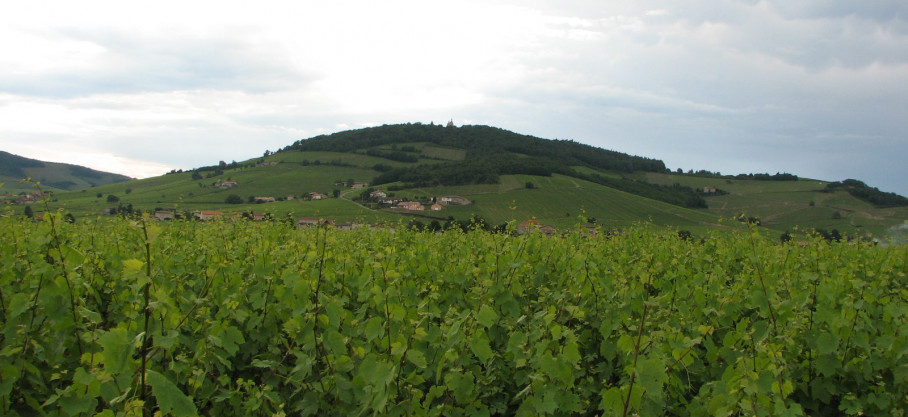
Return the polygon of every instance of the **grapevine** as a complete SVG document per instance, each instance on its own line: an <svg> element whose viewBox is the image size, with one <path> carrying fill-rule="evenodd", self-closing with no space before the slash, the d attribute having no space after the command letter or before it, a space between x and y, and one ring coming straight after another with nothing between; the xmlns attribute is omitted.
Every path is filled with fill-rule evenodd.
<svg viewBox="0 0 908 417"><path fill-rule="evenodd" d="M903 415L908 407L908 284L906 247L812 240L781 245L753 233L717 232L696 241L643 225L614 234L569 233L555 236L450 230L436 234L407 229L295 229L269 222L156 222L98 219L69 225L48 214L40 223L12 216L0 217L0 415L384 415L431 416L486 415Z"/></svg>

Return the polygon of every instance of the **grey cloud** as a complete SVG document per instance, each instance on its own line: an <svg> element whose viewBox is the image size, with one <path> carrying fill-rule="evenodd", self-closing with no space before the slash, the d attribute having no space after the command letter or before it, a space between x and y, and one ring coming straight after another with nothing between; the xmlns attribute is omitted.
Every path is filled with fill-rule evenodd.
<svg viewBox="0 0 908 417"><path fill-rule="evenodd" d="M908 18L908 6L905 2L886 0L863 0L859 1L845 0L802 0L796 1L772 0L773 7L786 17L800 19L837 18L855 16L882 22Z"/></svg>
<svg viewBox="0 0 908 417"><path fill-rule="evenodd" d="M115 93L156 92L191 89L213 89L240 90L251 93L260 93L302 86L317 79L316 75L301 71L283 57L281 49L243 41L241 34L221 38L201 39L146 38L128 33L76 31L70 30L63 33L66 37L91 42L104 48L106 52L98 59L105 61L95 63L96 70L76 70L0 78L0 91L16 94L66 98L92 94Z"/></svg>
<svg viewBox="0 0 908 417"><path fill-rule="evenodd" d="M423 121L488 124L540 137L572 139L602 147L664 160L671 167L717 170L725 173L786 171L832 181L853 177L885 190L906 193L908 97L908 3L881 1L692 0L683 4L660 1L621 2L569 0L557 2L505 0L527 12L541 28L495 51L495 64L464 75L464 88L483 98L477 103L408 109L405 113L378 106L344 111L337 96L347 94L358 101L361 88L338 91L322 82L310 91L306 87L321 77L286 59L282 46L263 41L250 29L186 38L88 30L64 32L62 37L89 41L106 49L95 72L75 71L0 78L0 91L55 97L87 96L83 108L131 110L138 114L107 112L98 117L117 123L110 136L117 152L155 159L185 168L260 155L266 149L274 150L295 140L371 122L384 123ZM325 51L343 53L369 45L386 64L405 63L427 71L476 59L467 47L450 54L429 54L417 49L397 49L398 43L413 37L429 37L446 27L468 27L459 22L419 29L400 37L364 36L349 23L331 27L312 55L323 60L338 59ZM169 96L134 92L167 92L175 90L204 90L187 104L172 96L122 101L122 96ZM350 77L366 76L377 60L364 57L348 72ZM181 149L177 153L133 148L136 140L168 143L155 149ZM439 85L397 82L401 88L431 90ZM366 101L381 103L382 97L362 97ZM347 85L335 73L332 83ZM230 90L228 94L208 94L213 90ZM142 102L155 109L142 112Z"/></svg>
<svg viewBox="0 0 908 417"><path fill-rule="evenodd" d="M686 168L718 170L723 172L786 171L833 181L855 176L885 190L907 193L908 168L898 161L908 160L905 123L908 118L905 83L908 49L905 7L872 2L865 11L861 3L811 3L799 8L757 8L757 3L688 2L664 12L647 14L645 10L658 9L660 4L638 3L635 9L594 10L584 17L599 24L584 29L601 31L604 36L590 40L553 39L541 46L556 53L522 61L535 70L522 84L502 87L490 93L501 100L518 99L526 121L504 116L500 119L533 133L556 135L619 150L663 159L670 165L682 161ZM609 17L620 13L625 20L640 24L616 29Z"/></svg>
<svg viewBox="0 0 908 417"><path fill-rule="evenodd" d="M645 45L652 45L653 34L658 32L661 42L688 47L698 42L720 47L712 53L726 54L732 51L747 54L755 53L778 59L792 65L815 71L822 71L833 67L862 68L872 64L896 65L908 63L908 3L879 0L865 2L845 1L781 1L749 3L745 2L720 2L704 0L696 0L678 4L639 3L637 10L629 11L647 25L636 33L625 34ZM713 25L721 25L719 34L699 33ZM664 9L663 13L647 14L646 9Z"/></svg>
<svg viewBox="0 0 908 417"><path fill-rule="evenodd" d="M863 68L875 63L894 65L908 63L908 36L887 32L874 22L844 18L832 20L818 20L805 23L777 22L767 22L761 31L755 27L743 28L735 33L729 43L742 52L756 52L780 59L790 64L807 68L813 71L822 71L832 67Z"/></svg>

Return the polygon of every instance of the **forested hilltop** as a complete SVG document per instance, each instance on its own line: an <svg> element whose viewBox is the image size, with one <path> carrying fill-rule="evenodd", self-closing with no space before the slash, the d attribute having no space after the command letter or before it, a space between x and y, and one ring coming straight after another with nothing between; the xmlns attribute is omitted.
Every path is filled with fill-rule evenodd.
<svg viewBox="0 0 908 417"><path fill-rule="evenodd" d="M674 185L668 187L624 177L635 172L663 172L667 169L662 161L594 147L569 140L552 140L514 133L503 129L486 126L425 125L417 123L393 125L347 131L298 141L278 152L301 151L326 151L364 154L407 163L424 162L416 166L375 166L375 170L383 172L370 182L374 185L397 183L395 189L476 184L498 184L502 175L525 175L548 176L559 174L589 181L634 194L684 207L695 208L706 208L706 202L693 188ZM428 156L415 144L429 144L464 151L463 157L455 160L434 160L429 163L423 161ZM602 170L619 175L603 177ZM577 168L586 168L594 172L581 171Z"/></svg>
<svg viewBox="0 0 908 417"><path fill-rule="evenodd" d="M548 140L487 126L444 127L440 125L410 124L386 125L373 128L346 131L297 141L281 151L323 151L346 152L403 143L420 142L466 150L466 160L494 159L507 154L520 154L547 159L556 165L571 166L578 165L619 172L633 172L637 171L660 172L666 170L663 161L602 149L568 140Z"/></svg>

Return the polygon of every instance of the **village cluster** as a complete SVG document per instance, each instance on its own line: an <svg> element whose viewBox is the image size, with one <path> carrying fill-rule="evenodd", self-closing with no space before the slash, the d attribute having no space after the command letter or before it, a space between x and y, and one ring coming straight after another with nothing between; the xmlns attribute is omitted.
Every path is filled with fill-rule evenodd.
<svg viewBox="0 0 908 417"><path fill-rule="evenodd" d="M392 196L380 189L375 189L368 192L366 198L369 202L373 202L385 207L411 211L441 211L447 205L466 205L472 203L469 199L459 196L438 196L429 201L411 201L406 198ZM300 199L315 201L329 198L328 195L315 191L311 191L301 198L294 195L289 195L281 199L270 196L254 196L249 199L249 203L267 203L282 200L288 201ZM339 187L348 187L352 189L365 189L369 183L361 182L349 182L341 181L334 184ZM224 180L216 182L212 186L222 189L228 189L238 186L237 180Z"/></svg>
<svg viewBox="0 0 908 417"><path fill-rule="evenodd" d="M330 219L310 217L297 218L296 224L298 228L323 227L328 226L338 230L350 230L369 227L394 229L394 227L382 224L372 225L364 223L344 222L336 222ZM537 232L550 236L559 232L553 225L543 224L535 220L528 220L518 225L514 231L518 234ZM199 210L192 212L193 217L200 221L231 220L238 220L244 216L238 212L225 214L219 211ZM156 211L153 216L157 221L174 220L175 214L171 211ZM267 214L253 213L249 219L255 221L262 221L267 220ZM593 224L584 225L586 234L594 235L598 232Z"/></svg>
<svg viewBox="0 0 908 417"><path fill-rule="evenodd" d="M339 182L334 185L363 190L359 198L361 202L373 203L393 211L441 211L447 206L458 206L472 204L471 200L461 196L451 195L437 196L416 201L391 195L380 189L367 189L369 183L359 182ZM159 221L173 220L182 216L201 221L225 220L230 221L245 219L255 221L272 220L272 214L252 212L225 212L214 210L197 210L185 213L179 213L172 209L157 209L150 215L153 219ZM310 217L296 218L296 226L302 228L328 226L340 230L350 230L362 227L387 227L383 225L372 225L348 222L336 222L330 219ZM250 196L249 203L269 203L279 201L304 200L314 201L330 198L325 194L313 191L299 197L292 195L280 198L269 196ZM518 225L515 231L519 234L535 231L548 235L558 233L557 229L550 225L542 224L535 220L529 220ZM30 204L41 200L46 196L39 192L31 192L18 195L2 195L8 199L17 198L11 201L15 204ZM236 187L239 182L229 179L216 182L212 186L225 190ZM113 209L108 209L104 214L111 214Z"/></svg>
<svg viewBox="0 0 908 417"><path fill-rule="evenodd" d="M334 186L365 190L359 199L364 202L374 203L391 210L410 211L441 211L446 206L467 205L472 202L465 197L453 195L439 196L421 201L412 201L408 199L390 195L381 189L366 189L369 184L364 182L346 181L337 181ZM227 218L236 219L243 217L256 221L266 220L269 215L261 213L243 213L237 212L225 214L224 212L212 210L197 210L191 213L192 217L198 220L205 221ZM276 198L272 196L249 196L248 203L269 203L279 201L306 200L312 201L328 199L328 195L315 191L311 191L300 197L293 195ZM354 228L361 225L350 223L336 223L331 220L312 218L301 218L297 220L299 227L330 225L342 230ZM156 210L153 215L154 219L164 221L176 218L178 214L171 210ZM230 179L214 182L212 186L224 190L238 186L238 181ZM336 189L334 198L339 196Z"/></svg>
<svg viewBox="0 0 908 417"><path fill-rule="evenodd" d="M23 192L17 195L11 194L0 194L0 200L4 200L8 201L13 204L20 205L35 203L40 201L45 198L45 194L39 191L35 191L33 192Z"/></svg>
<svg viewBox="0 0 908 417"><path fill-rule="evenodd" d="M412 211L425 211L427 205L429 211L439 211L443 210L444 206L455 205L466 205L472 203L469 199L459 196L438 196L429 201L422 202L418 201L410 201L404 198L390 196L382 190L374 190L368 193L368 199L381 205L398 209Z"/></svg>
<svg viewBox="0 0 908 417"><path fill-rule="evenodd" d="M432 204L409 200L402 198L388 196L383 190L374 190L368 193L369 200L393 209L411 211L425 211L427 204L430 211L441 211L444 206L455 205L466 205L472 203L469 199L459 196L439 196L434 198ZM204 221L222 218L224 213L220 211L204 210L197 210L192 213L196 219ZM157 210L153 217L158 220L170 220L175 218L175 212L168 210ZM249 200L256 203L265 203L278 201L273 197L267 196L255 196ZM309 192L307 200L315 200L328 199L327 195L316 192ZM264 220L266 215L259 213L253 213L250 220ZM293 200L298 198L290 194L285 200ZM236 212L232 216L239 217L242 213ZM309 225L308 221L304 224Z"/></svg>

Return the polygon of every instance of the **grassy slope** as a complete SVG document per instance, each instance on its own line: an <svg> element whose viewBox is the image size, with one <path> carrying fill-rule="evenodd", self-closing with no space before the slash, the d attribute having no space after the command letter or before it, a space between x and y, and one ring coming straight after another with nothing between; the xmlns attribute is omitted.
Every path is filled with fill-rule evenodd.
<svg viewBox="0 0 908 417"><path fill-rule="evenodd" d="M327 206L325 202L305 202L311 204L320 203L324 208L311 210L298 201L245 205L226 205L225 200L231 194L239 195L245 201L251 196L285 197L289 195L300 196L312 191L331 195L337 180L346 180L352 178L357 181L368 181L377 173L372 169L356 167L345 167L311 163L318 160L326 162L339 159L342 163L372 165L385 160L366 156L325 152L314 152L305 154L283 154L270 157L265 160L284 161L276 166L251 167L226 170L224 174L216 177L193 180L191 172L186 172L98 187L83 191L58 194L58 206L82 215L100 213L104 208L118 205L107 201L107 194L113 194L120 198L120 203L133 205L144 210L159 208L176 208L181 211L206 209L230 211L242 211L254 208L258 212L268 212L284 214L290 211L313 214L318 211L337 211L345 216L363 210L350 203L341 203L354 209ZM212 184L228 178L237 181L238 186L228 189L215 188ZM299 163L307 159L311 164L304 166ZM128 188L131 192L126 194Z"/></svg>
<svg viewBox="0 0 908 417"><path fill-rule="evenodd" d="M730 180L679 175L649 173L645 178L653 183L666 184L676 183L698 188L709 186L728 191L728 195L707 197L710 212L721 217L730 217L742 214L759 217L764 226L781 231L790 230L797 226L803 228L836 229L845 234L864 233L868 232L875 235L884 234L888 228L905 222L908 218L908 207L892 208L879 208L858 199L843 191L828 193L820 192L828 182L808 179L793 181ZM835 219L837 212L840 219Z"/></svg>
<svg viewBox="0 0 908 417"><path fill-rule="evenodd" d="M504 175L501 183L427 188L398 191L396 195L413 199L444 195L461 195L476 201L472 205L447 207L441 212L424 212L417 219L426 223L434 218L466 219L476 214L496 225L513 219L519 222L533 218L560 228L570 228L580 223L580 214L594 218L606 228L621 228L645 220L700 234L710 228L736 226L735 222L720 223L719 218L727 218L743 213L761 218L765 226L779 232L791 229L796 225L811 228L837 229L844 233L867 232L878 234L908 218L908 208L878 209L843 192L823 193L816 191L825 187L825 182L813 180L790 182L715 179L669 174L649 173L640 178L659 184L677 183L699 188L711 186L731 192L726 196L707 197L710 210L691 210L632 195L593 183L560 175L541 177L525 175ZM192 180L189 172L96 187L86 191L60 192L54 207L62 207L78 216L97 215L105 208L118 205L106 202L107 194L117 195L123 204L131 204L144 210L159 208L175 208L181 211L205 210L269 212L280 218L288 215L328 217L338 221L392 222L398 220L408 221L414 218L387 211L368 210L344 199L229 205L224 203L228 195L237 194L246 202L249 196L285 197L289 195L302 196L313 190L331 196L338 180L370 181L378 173L370 168L377 164L396 166L413 165L355 153L318 152L283 152L263 159L280 163L275 166L252 167L229 170L219 177ZM437 157L456 159L463 156L458 151L417 143L416 147ZM213 187L214 182L229 178L238 181L238 187L224 190ZM340 188L348 199L360 191ZM532 182L537 188L526 189L526 182ZM331 161L355 166L328 165ZM837 211L843 219L832 219Z"/></svg>
<svg viewBox="0 0 908 417"><path fill-rule="evenodd" d="M427 156L440 159L457 161L462 160L466 157L466 150L448 148L435 145L426 145L421 148L423 154Z"/></svg>
<svg viewBox="0 0 908 417"><path fill-rule="evenodd" d="M277 166L252 167L229 170L219 177L191 180L191 172L186 172L98 187L85 191L60 193L54 206L69 210L78 216L97 215L105 208L118 205L107 201L107 194L113 194L120 198L120 204L131 204L144 210L159 208L175 208L181 211L208 210L269 212L281 218L292 212L294 216L320 216L342 221L360 220L369 222L410 221L412 217L403 217L390 211L376 211L365 209L345 199L331 199L319 201L287 201L274 203L229 205L224 203L228 195L237 193L245 202L249 196L285 197L289 194L298 196L313 191L331 195L337 180L368 181L378 173L369 168L378 163L397 166L408 164L357 154L322 152L272 154L266 161L281 161ZM461 207L448 207L442 212L418 214L445 219L449 216L465 219L477 214L496 224L511 220L522 221L533 218L560 228L567 228L579 224L581 213L594 218L605 227L618 228L645 221L695 231L705 230L716 224L718 218L708 213L681 208L618 191L596 184L559 175L544 177L524 175L505 175L501 183L451 187L439 187L400 191L396 195L410 198L450 194L466 196L477 203ZM239 186L226 190L217 189L210 184L229 178L236 180ZM457 152L438 148L432 151L450 158L460 157ZM339 161L356 167L325 165L330 161ZM342 192L349 198L360 191L343 188ZM537 188L525 189L526 182L533 182ZM431 218L416 218L427 223ZM308 161L310 165L302 166L302 160Z"/></svg>
<svg viewBox="0 0 908 417"><path fill-rule="evenodd" d="M114 183L121 180L122 176L96 171L99 176L98 178L79 177L72 174L71 165L59 163L44 162L44 167L30 167L22 168L26 175L36 181L42 182L42 188L46 191L62 192L66 190L50 184L66 181L74 183L68 189L73 190L86 189L94 186ZM20 183L22 178L7 176L0 176L0 183L4 184L0 191L6 193L17 193L23 191L34 191L34 185L27 183Z"/></svg>
<svg viewBox="0 0 908 417"><path fill-rule="evenodd" d="M569 228L579 224L581 215L595 218L597 223L607 228L623 228L639 222L650 221L655 224L672 226L681 229L700 232L719 226L717 217L706 212L687 209L648 199L589 182L556 174L551 177L541 177L525 175L503 175L501 184L454 187L440 187L436 189L423 189L412 194L433 195L455 194L470 198L475 203L465 206L451 206L432 215L444 217L452 215L456 218L465 218L477 213L495 225L513 219L520 221L532 219L561 228ZM528 189L524 186L528 182L532 182L536 188Z"/></svg>

